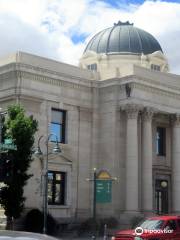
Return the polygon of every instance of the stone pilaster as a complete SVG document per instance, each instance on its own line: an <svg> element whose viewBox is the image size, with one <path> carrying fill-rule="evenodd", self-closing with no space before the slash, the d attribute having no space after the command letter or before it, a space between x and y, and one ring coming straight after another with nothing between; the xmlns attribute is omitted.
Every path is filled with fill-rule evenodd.
<svg viewBox="0 0 180 240"><path fill-rule="evenodd" d="M139 193L138 172L138 131L137 124L138 114L140 109L138 105L127 105L125 109L124 109L126 113L127 117L127 132L126 141L127 139L126 146L126 211L129 212L138 212L139 210Z"/></svg>
<svg viewBox="0 0 180 240"><path fill-rule="evenodd" d="M173 119L172 123L172 208L173 212L175 212L180 213L180 187L179 189L180 181L180 115L176 115Z"/></svg>
<svg viewBox="0 0 180 240"><path fill-rule="evenodd" d="M152 135L152 125L153 109L151 108L147 108L143 111L142 116L142 176L142 203L142 209L144 212L148 212L152 211L153 207L153 192L152 173L152 162L153 154Z"/></svg>

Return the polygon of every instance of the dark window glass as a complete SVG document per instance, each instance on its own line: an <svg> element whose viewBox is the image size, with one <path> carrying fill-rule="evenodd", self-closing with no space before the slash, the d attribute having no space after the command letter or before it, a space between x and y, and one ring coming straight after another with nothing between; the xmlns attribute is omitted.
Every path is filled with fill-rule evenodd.
<svg viewBox="0 0 180 240"><path fill-rule="evenodd" d="M160 156L165 156L166 154L166 128L161 127L157 127L156 138L156 154Z"/></svg>
<svg viewBox="0 0 180 240"><path fill-rule="evenodd" d="M65 203L65 174L64 172L48 171L48 204L59 205L64 205Z"/></svg>
<svg viewBox="0 0 180 240"><path fill-rule="evenodd" d="M97 71L97 64L89 64L91 65L87 65L87 67L88 69L93 71Z"/></svg>
<svg viewBox="0 0 180 240"><path fill-rule="evenodd" d="M52 114L51 125L50 129L52 134L56 134L51 136L51 141L56 141L56 139L55 135L57 136L58 142L63 143L65 143L65 135L66 115L66 111L62 110L61 110L52 109Z"/></svg>
<svg viewBox="0 0 180 240"><path fill-rule="evenodd" d="M160 66L159 65L151 64L151 70L158 71L160 71Z"/></svg>
<svg viewBox="0 0 180 240"><path fill-rule="evenodd" d="M169 220L165 228L166 228L170 230L176 230L177 229L176 222L175 220Z"/></svg>

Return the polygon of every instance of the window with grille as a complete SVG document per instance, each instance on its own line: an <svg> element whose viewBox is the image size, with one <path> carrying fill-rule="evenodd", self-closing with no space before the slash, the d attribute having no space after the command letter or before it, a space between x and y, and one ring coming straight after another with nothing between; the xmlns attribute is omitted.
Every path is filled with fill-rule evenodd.
<svg viewBox="0 0 180 240"><path fill-rule="evenodd" d="M66 173L64 172L48 171L48 204L57 205L64 205L65 203L65 189L66 183L65 185L66 177Z"/></svg>

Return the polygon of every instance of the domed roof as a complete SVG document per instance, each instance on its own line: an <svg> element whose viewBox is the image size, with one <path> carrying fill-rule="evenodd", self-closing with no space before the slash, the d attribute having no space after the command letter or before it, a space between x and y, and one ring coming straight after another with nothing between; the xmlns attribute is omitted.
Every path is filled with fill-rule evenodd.
<svg viewBox="0 0 180 240"><path fill-rule="evenodd" d="M124 23L119 21L119 22L112 27L103 30L95 35L89 42L84 52L84 53L88 51L95 51L96 53L119 54L150 54L156 51L160 51L163 52L160 45L156 39L149 33L141 29L134 27L132 23L131 25L128 21Z"/></svg>

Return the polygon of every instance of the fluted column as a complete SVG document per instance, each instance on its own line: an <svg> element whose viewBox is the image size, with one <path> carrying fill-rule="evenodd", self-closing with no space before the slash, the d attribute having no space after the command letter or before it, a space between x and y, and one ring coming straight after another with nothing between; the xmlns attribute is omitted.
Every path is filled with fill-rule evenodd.
<svg viewBox="0 0 180 240"><path fill-rule="evenodd" d="M138 179L138 129L137 122L139 110L139 107L135 105L127 105L125 109L127 117L127 122L126 151L126 211L133 212L137 212L139 209L139 189L138 184L139 186Z"/></svg>
<svg viewBox="0 0 180 240"><path fill-rule="evenodd" d="M152 174L152 162L153 154L152 135L152 123L153 109L149 108L146 108L143 113L142 116L142 182L142 209L144 212L148 212L152 211L153 207L153 193Z"/></svg>
<svg viewBox="0 0 180 240"><path fill-rule="evenodd" d="M180 213L180 115L176 115L173 119L172 134L172 204L173 212L175 212Z"/></svg>

